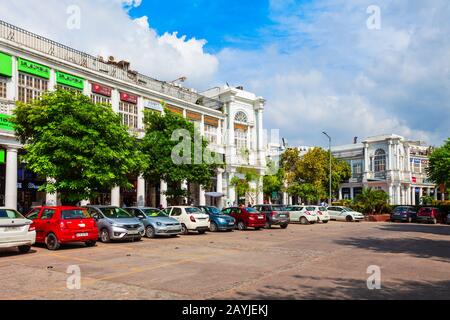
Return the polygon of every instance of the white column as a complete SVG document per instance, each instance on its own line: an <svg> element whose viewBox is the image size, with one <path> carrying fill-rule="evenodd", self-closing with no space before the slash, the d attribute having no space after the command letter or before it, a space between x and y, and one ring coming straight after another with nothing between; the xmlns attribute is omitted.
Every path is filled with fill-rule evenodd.
<svg viewBox="0 0 450 320"><path fill-rule="evenodd" d="M46 205L49 206L54 206L58 205L58 195L57 193L49 194L51 193L46 193ZM55 180L51 178L47 178L47 183L48 181L50 183L55 182Z"/></svg>
<svg viewBox="0 0 450 320"><path fill-rule="evenodd" d="M206 204L206 198L205 191L204 187L200 185L199 188L199 205L201 206L205 206Z"/></svg>
<svg viewBox="0 0 450 320"><path fill-rule="evenodd" d="M14 148L8 148L6 152L6 166L5 189L5 208L17 210L17 182L18 176L17 178L18 162L18 149Z"/></svg>
<svg viewBox="0 0 450 320"><path fill-rule="evenodd" d="M137 180L137 206L141 207L145 207L146 203L145 201L146 199L145 180L143 177L144 176L139 176Z"/></svg>
<svg viewBox="0 0 450 320"><path fill-rule="evenodd" d="M350 187L350 199L353 200L354 198L354 188L352 187Z"/></svg>
<svg viewBox="0 0 450 320"><path fill-rule="evenodd" d="M288 204L291 205L293 205L293 197L291 196L289 196L289 200Z"/></svg>
<svg viewBox="0 0 450 320"><path fill-rule="evenodd" d="M438 188L435 188L434 193L434 200L437 201L438 199Z"/></svg>
<svg viewBox="0 0 450 320"><path fill-rule="evenodd" d="M116 187L111 190L111 205L113 206L120 207L121 203L120 202L120 187Z"/></svg>
<svg viewBox="0 0 450 320"><path fill-rule="evenodd" d="M165 193L168 189L167 182L161 180L160 185L160 203L162 206L162 207L166 208L168 204L167 201L167 197Z"/></svg>
<svg viewBox="0 0 450 320"><path fill-rule="evenodd" d="M227 196L229 200L232 203L229 205L234 205L236 201L236 205L237 204L236 193L235 187L231 185L231 181L234 176L234 174L233 173L229 173L228 176L228 182L227 180L228 186L228 194Z"/></svg>
<svg viewBox="0 0 450 320"><path fill-rule="evenodd" d="M420 204L422 204L423 190L423 189L421 186L419 189L419 200Z"/></svg>
<svg viewBox="0 0 450 320"><path fill-rule="evenodd" d="M216 189L218 193L223 193L223 169L218 169L217 174L217 180ZM224 197L220 197L219 199L218 197L218 205L219 209L222 209L224 207L223 198Z"/></svg>
<svg viewBox="0 0 450 320"><path fill-rule="evenodd" d="M413 187L415 186L411 187L411 205L416 205L416 198L415 187Z"/></svg>
<svg viewBox="0 0 450 320"><path fill-rule="evenodd" d="M445 201L445 192L444 192L442 193L441 194L441 201Z"/></svg>
<svg viewBox="0 0 450 320"><path fill-rule="evenodd" d="M394 204L395 200L395 198L393 190L393 186L391 185L389 185L389 189L388 190L390 199L389 203L392 205Z"/></svg>
<svg viewBox="0 0 450 320"><path fill-rule="evenodd" d="M339 200L342 200L342 188L339 188Z"/></svg>
<svg viewBox="0 0 450 320"><path fill-rule="evenodd" d="M401 189L400 191L400 186L398 185L396 186L395 187L395 197L396 199L394 204L401 204L400 193Z"/></svg>
<svg viewBox="0 0 450 320"><path fill-rule="evenodd" d="M264 202L263 184L263 175L262 172L259 178L259 182L257 184L258 189L257 194L256 204L263 204Z"/></svg>

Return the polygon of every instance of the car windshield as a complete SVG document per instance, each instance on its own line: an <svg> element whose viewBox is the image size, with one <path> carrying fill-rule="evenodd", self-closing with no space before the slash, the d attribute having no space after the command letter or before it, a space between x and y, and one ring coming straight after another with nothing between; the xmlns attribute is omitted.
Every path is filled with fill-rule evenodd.
<svg viewBox="0 0 450 320"><path fill-rule="evenodd" d="M108 218L132 218L132 217L129 213L122 209L118 208L100 208L101 212Z"/></svg>
<svg viewBox="0 0 450 320"><path fill-rule="evenodd" d="M208 207L208 209L207 209L211 214L216 215L220 215L221 213L221 211L216 207Z"/></svg>
<svg viewBox="0 0 450 320"><path fill-rule="evenodd" d="M288 209L284 206L273 206L272 209L273 207L273 211L288 211Z"/></svg>
<svg viewBox="0 0 450 320"><path fill-rule="evenodd" d="M406 207L397 207L395 210L395 212L398 212L403 213L408 211L408 208Z"/></svg>
<svg viewBox="0 0 450 320"><path fill-rule="evenodd" d="M202 213L200 209L193 207L189 207L185 209L188 214L198 214Z"/></svg>
<svg viewBox="0 0 450 320"><path fill-rule="evenodd" d="M350 208L344 207L343 210L345 212L351 212L354 211Z"/></svg>
<svg viewBox="0 0 450 320"><path fill-rule="evenodd" d="M0 219L24 219L24 217L18 212L13 210L1 209L0 210Z"/></svg>
<svg viewBox="0 0 450 320"><path fill-rule="evenodd" d="M61 215L62 219L64 220L79 219L90 218L90 216L87 210L85 209L76 209L72 210L62 210Z"/></svg>
<svg viewBox="0 0 450 320"><path fill-rule="evenodd" d="M168 216L161 211L157 209L149 208L147 209L141 209L147 217L166 217Z"/></svg>
<svg viewBox="0 0 450 320"><path fill-rule="evenodd" d="M316 208L314 207L306 207L306 210L309 211L315 211Z"/></svg>
<svg viewBox="0 0 450 320"><path fill-rule="evenodd" d="M326 207L319 207L319 211L324 211L322 212L328 211L328 208Z"/></svg>
<svg viewBox="0 0 450 320"><path fill-rule="evenodd" d="M249 213L260 213L260 212L253 208L248 207L247 209L246 207L246 211Z"/></svg>

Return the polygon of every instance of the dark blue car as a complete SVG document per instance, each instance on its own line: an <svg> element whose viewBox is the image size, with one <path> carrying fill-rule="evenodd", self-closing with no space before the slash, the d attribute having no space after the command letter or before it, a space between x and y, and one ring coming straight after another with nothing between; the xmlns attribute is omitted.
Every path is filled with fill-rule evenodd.
<svg viewBox="0 0 450 320"><path fill-rule="evenodd" d="M220 210L216 207L210 206L198 206L199 209L204 213L208 214L210 218L210 232L225 231L231 231L235 229L235 219L230 216L222 214Z"/></svg>

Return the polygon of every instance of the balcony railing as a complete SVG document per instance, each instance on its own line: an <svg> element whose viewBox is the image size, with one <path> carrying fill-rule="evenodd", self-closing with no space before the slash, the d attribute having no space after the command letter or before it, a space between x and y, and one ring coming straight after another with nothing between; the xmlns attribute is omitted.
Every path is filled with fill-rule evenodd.
<svg viewBox="0 0 450 320"><path fill-rule="evenodd" d="M12 115L12 112L15 107L15 103L12 101L4 100L0 100L0 114Z"/></svg>
<svg viewBox="0 0 450 320"><path fill-rule="evenodd" d="M51 40L40 36L0 20L0 40L4 39L20 45L57 58L73 63L85 68L108 75L117 79L133 83L146 88L184 101L218 110L222 108L223 103L217 100L206 97L195 92L190 89L185 88L166 82L157 80L133 71L125 70L113 64L108 63L100 59Z"/></svg>

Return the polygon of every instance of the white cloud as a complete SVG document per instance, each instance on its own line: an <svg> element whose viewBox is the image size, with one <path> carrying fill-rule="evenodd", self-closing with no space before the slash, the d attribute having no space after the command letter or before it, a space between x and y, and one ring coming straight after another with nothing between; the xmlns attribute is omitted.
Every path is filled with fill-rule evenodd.
<svg viewBox="0 0 450 320"><path fill-rule="evenodd" d="M190 85L197 86L207 81L216 73L218 66L218 59L204 51L205 40L189 39L176 33L159 35L151 27L146 16L135 19L129 18L128 9L140 6L142 0L53 0L39 1L25 0L3 0L0 4L0 19L80 50L85 51L95 56L100 55L107 57L111 55L118 60L130 60L132 68L152 77L169 81L184 76L188 77ZM73 30L67 29L67 8L72 5L77 5L81 11L81 28Z"/></svg>
<svg viewBox="0 0 450 320"><path fill-rule="evenodd" d="M326 0L319 3L315 2L300 3L288 0L271 0L271 16L276 24L263 34L271 34L271 42L261 50L245 51L226 49L220 53L220 79L241 84L267 98L266 126L281 129L281 135L295 144L326 144L320 132L326 130L333 134L336 143L351 143L354 136L363 137L387 133L396 133L411 139L418 139L439 145L450 133L450 51L449 24L450 4L447 0L433 0L425 2L400 0L396 1L380 0L376 3L381 7L381 30L369 30L366 26L366 8L374 2L370 0Z"/></svg>

